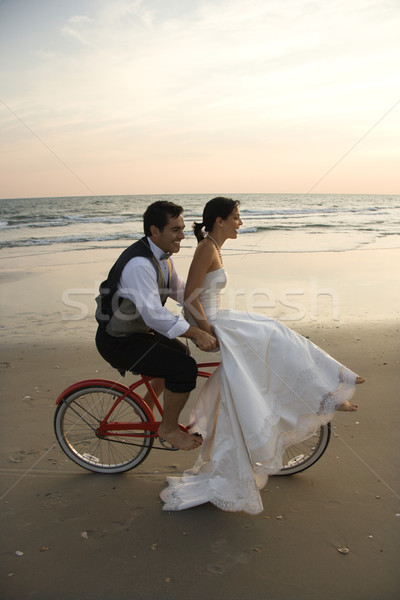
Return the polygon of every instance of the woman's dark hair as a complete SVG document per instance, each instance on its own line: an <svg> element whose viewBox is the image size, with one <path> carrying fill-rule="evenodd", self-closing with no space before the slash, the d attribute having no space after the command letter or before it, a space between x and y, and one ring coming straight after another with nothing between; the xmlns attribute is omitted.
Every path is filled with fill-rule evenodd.
<svg viewBox="0 0 400 600"><path fill-rule="evenodd" d="M220 217L224 220L240 205L240 201L224 197L217 197L206 203L203 212L203 219L202 223L195 222L193 225L193 231L199 243L205 237L202 231L203 226L206 232L211 231L217 218Z"/></svg>
<svg viewBox="0 0 400 600"><path fill-rule="evenodd" d="M176 218L183 213L183 207L168 201L161 200L153 203L147 208L143 216L144 235L151 237L151 232L150 228L152 224L157 227L162 232L168 222L168 218Z"/></svg>

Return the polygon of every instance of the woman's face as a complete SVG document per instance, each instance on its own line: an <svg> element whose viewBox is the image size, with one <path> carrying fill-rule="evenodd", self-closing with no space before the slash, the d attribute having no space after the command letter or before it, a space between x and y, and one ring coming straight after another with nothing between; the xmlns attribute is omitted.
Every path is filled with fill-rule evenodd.
<svg viewBox="0 0 400 600"><path fill-rule="evenodd" d="M228 238L235 239L238 235L237 231L243 223L240 217L240 211L239 207L235 207L233 211L223 222L223 228Z"/></svg>

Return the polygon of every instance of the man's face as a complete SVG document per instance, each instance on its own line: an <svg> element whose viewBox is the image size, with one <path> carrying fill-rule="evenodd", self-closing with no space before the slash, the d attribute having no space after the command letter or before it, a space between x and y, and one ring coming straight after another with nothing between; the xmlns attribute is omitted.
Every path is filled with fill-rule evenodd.
<svg viewBox="0 0 400 600"><path fill-rule="evenodd" d="M151 240L160 248L165 252L174 253L179 252L181 241L185 238L184 231L184 221L182 215L180 215L176 218L169 218L167 223L162 232L157 227L153 225L150 227L151 233Z"/></svg>

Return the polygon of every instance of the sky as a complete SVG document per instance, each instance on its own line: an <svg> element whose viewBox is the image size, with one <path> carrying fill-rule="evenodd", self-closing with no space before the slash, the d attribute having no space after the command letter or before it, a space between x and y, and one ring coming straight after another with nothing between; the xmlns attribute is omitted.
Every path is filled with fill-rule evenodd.
<svg viewBox="0 0 400 600"><path fill-rule="evenodd" d="M0 0L0 198L20 197L196 193L325 193L400 194L400 0Z"/></svg>

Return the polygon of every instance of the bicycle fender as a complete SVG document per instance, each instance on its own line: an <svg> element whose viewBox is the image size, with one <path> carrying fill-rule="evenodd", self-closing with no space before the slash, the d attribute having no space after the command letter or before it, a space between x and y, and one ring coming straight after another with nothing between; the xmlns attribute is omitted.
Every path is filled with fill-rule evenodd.
<svg viewBox="0 0 400 600"><path fill-rule="evenodd" d="M116 390L138 402L144 412L150 421L154 421L154 416L147 405L140 396L128 387L112 380L100 379L90 379L79 381L71 385L62 392L58 397L55 404L58 405L71 393L83 387L96 386L104 386Z"/></svg>

